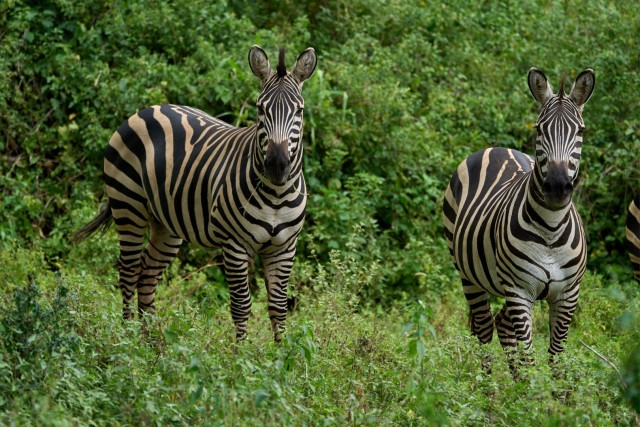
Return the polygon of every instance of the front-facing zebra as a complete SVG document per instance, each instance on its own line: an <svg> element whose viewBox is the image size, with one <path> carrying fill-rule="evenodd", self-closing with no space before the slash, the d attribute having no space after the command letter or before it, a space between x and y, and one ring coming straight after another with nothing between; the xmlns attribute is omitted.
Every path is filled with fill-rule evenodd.
<svg viewBox="0 0 640 427"><path fill-rule="evenodd" d="M262 81L262 90L257 100L257 124L244 128L236 128L194 108L175 105L160 105L144 109L124 122L113 135L106 150L104 172L108 202L96 218L74 234L75 241L81 240L100 228L106 228L114 219L120 242L119 283L123 298L123 318L131 318L134 295L138 291L138 313L155 313L154 300L157 283L163 271L176 255L183 240L208 247L221 247L223 251L224 269L230 291L232 317L236 327L236 340L244 340L251 307L251 298L248 285L248 265L257 253L262 259L269 302L269 313L275 339L279 340L286 321L287 285L295 254L297 237L301 230L305 214L306 194L302 166L303 99L301 95L302 83L313 74L317 61L316 52L310 47L300 54L292 71L286 70L284 53L281 49L276 72L270 68L268 57L260 47L252 46L248 58L252 72ZM147 245L144 240L147 227L150 231Z"/></svg>
<svg viewBox="0 0 640 427"><path fill-rule="evenodd" d="M527 76L531 93L541 106L536 126L537 132L535 158L511 149L490 148L474 153L459 165L446 191L443 208L445 231L454 264L461 276L464 293L470 308L472 333L483 343L492 341L494 322L489 303L489 294L505 298L505 304L494 320L504 350L514 350L519 342L529 351L532 341L532 308L536 300L544 299L549 303L550 345L548 351L552 356L562 351L569 325L578 301L579 287L586 266L586 246L581 220L572 202L572 191L578 174L583 138L582 108L591 95L595 84L595 73L589 68L579 74L569 95L565 94L562 81L558 94L554 95L545 75L533 67Z"/></svg>

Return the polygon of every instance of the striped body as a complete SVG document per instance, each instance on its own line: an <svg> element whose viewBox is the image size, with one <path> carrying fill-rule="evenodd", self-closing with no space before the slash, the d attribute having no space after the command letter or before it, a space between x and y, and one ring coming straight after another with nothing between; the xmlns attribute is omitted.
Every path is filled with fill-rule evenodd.
<svg viewBox="0 0 640 427"><path fill-rule="evenodd" d="M260 253L277 251L294 241L302 227L306 198L305 185L300 161L294 174L295 178L285 189L262 184L257 168L253 167L252 157L256 151L256 126L235 128L196 109L173 105L160 105L143 110L121 125L111 139L106 152L104 169L107 194L116 210L122 199L126 206L125 221L147 221L150 215L176 236L188 242L207 247L231 247L245 251L250 256Z"/></svg>
<svg viewBox="0 0 640 427"><path fill-rule="evenodd" d="M253 73L262 80L262 91L257 100L258 117L255 126L236 128L194 108L175 105L161 105L144 109L121 125L111 138L105 155L104 174L108 202L97 218L75 233L75 239L80 240L114 220L120 239L119 282L123 297L123 318L133 318L132 303L137 292L139 313L155 313L155 290L161 274L177 253L183 241L207 247L222 247L225 275L230 289L231 313L235 324L237 341L244 339L251 308L251 298L248 285L248 266L258 254L262 261L269 302L269 312L275 339L279 341L286 319L287 285L294 259L297 237L303 225L306 202L306 191L302 168L302 84L314 71L316 64L315 50L309 48L300 55L291 73L286 71L283 49L280 54L277 72L273 71L263 50L255 45L248 55Z"/></svg>
<svg viewBox="0 0 640 427"><path fill-rule="evenodd" d="M530 72L530 86L544 82L542 93L532 87L532 92L542 105L537 124L536 158L511 149L490 148L474 153L461 163L452 178L446 191L443 206L445 232L453 262L461 277L464 293L470 308L472 331L483 344L492 341L494 324L504 349L511 349L522 343L527 351L532 343L531 312L536 300L546 299L550 307L549 318L551 334L549 353L554 354L562 351L571 319L577 305L580 283L586 267L586 243L581 220L571 200L571 194L577 174L582 144L581 106L591 93L575 99L562 91L557 97L552 94L543 74L533 68ZM489 295L505 297L505 304L494 320L489 305ZM577 79L576 85L586 83Z"/></svg>
<svg viewBox="0 0 640 427"><path fill-rule="evenodd" d="M634 200L629 205L626 223L626 232L627 244L630 260L632 264L634 277L636 280L640 282L640 192L638 192Z"/></svg>

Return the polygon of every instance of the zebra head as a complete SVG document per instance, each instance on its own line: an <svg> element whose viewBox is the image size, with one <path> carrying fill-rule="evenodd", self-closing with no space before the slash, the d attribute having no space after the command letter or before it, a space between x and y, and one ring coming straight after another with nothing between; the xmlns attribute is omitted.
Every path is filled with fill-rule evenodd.
<svg viewBox="0 0 640 427"><path fill-rule="evenodd" d="M262 83L262 90L257 99L257 124L258 168L273 185L283 185L288 179L291 173L302 169L302 139L304 101L301 92L303 82L313 74L317 61L316 54L314 48L308 48L299 55L292 71L288 72L285 65L285 58L284 49L280 50L278 65L276 71L271 69L267 55L259 46L254 45L249 52L249 63L253 74L260 78Z"/></svg>
<svg viewBox="0 0 640 427"><path fill-rule="evenodd" d="M578 174L583 139L582 135L585 128L582 118L582 110L585 103L589 100L595 85L595 75L593 69L586 69L580 73L576 79L571 91L567 96L564 91L564 76L561 80L559 92L555 96L544 74L536 68L530 68L528 76L528 85L533 96L540 104L540 112L535 126L537 130L535 180L545 205L551 209L559 209L569 204L571 200L574 183Z"/></svg>

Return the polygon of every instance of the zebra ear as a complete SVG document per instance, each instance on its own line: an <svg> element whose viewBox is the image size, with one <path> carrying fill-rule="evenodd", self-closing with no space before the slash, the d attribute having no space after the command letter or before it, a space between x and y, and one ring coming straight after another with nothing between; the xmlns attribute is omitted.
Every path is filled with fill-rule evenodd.
<svg viewBox="0 0 640 427"><path fill-rule="evenodd" d="M528 83L530 91L532 95L540 104L544 104L553 94L551 87L547 80L546 76L541 71L534 67L529 69L528 78Z"/></svg>
<svg viewBox="0 0 640 427"><path fill-rule="evenodd" d="M593 92L595 85L595 72L591 69L584 69L577 77L571 91L569 97L580 107L586 103L589 99Z"/></svg>
<svg viewBox="0 0 640 427"><path fill-rule="evenodd" d="M251 69L254 75L261 79L263 83L273 72L270 67L269 61L267 56L265 52L258 45L253 45L249 52L248 58Z"/></svg>
<svg viewBox="0 0 640 427"><path fill-rule="evenodd" d="M294 78L300 83L304 82L307 79L313 74L317 64L317 59L316 52L312 47L308 48L299 55L294 66L292 73Z"/></svg>

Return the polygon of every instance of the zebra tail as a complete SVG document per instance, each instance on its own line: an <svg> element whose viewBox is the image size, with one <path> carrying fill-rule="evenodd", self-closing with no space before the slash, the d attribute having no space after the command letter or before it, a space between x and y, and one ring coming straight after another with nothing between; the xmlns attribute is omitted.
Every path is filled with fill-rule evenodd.
<svg viewBox="0 0 640 427"><path fill-rule="evenodd" d="M72 234L71 239L72 243L80 243L100 229L102 234L106 232L113 221L113 218L111 209L112 205L111 200L108 200L99 213L94 219L81 228L77 230Z"/></svg>

